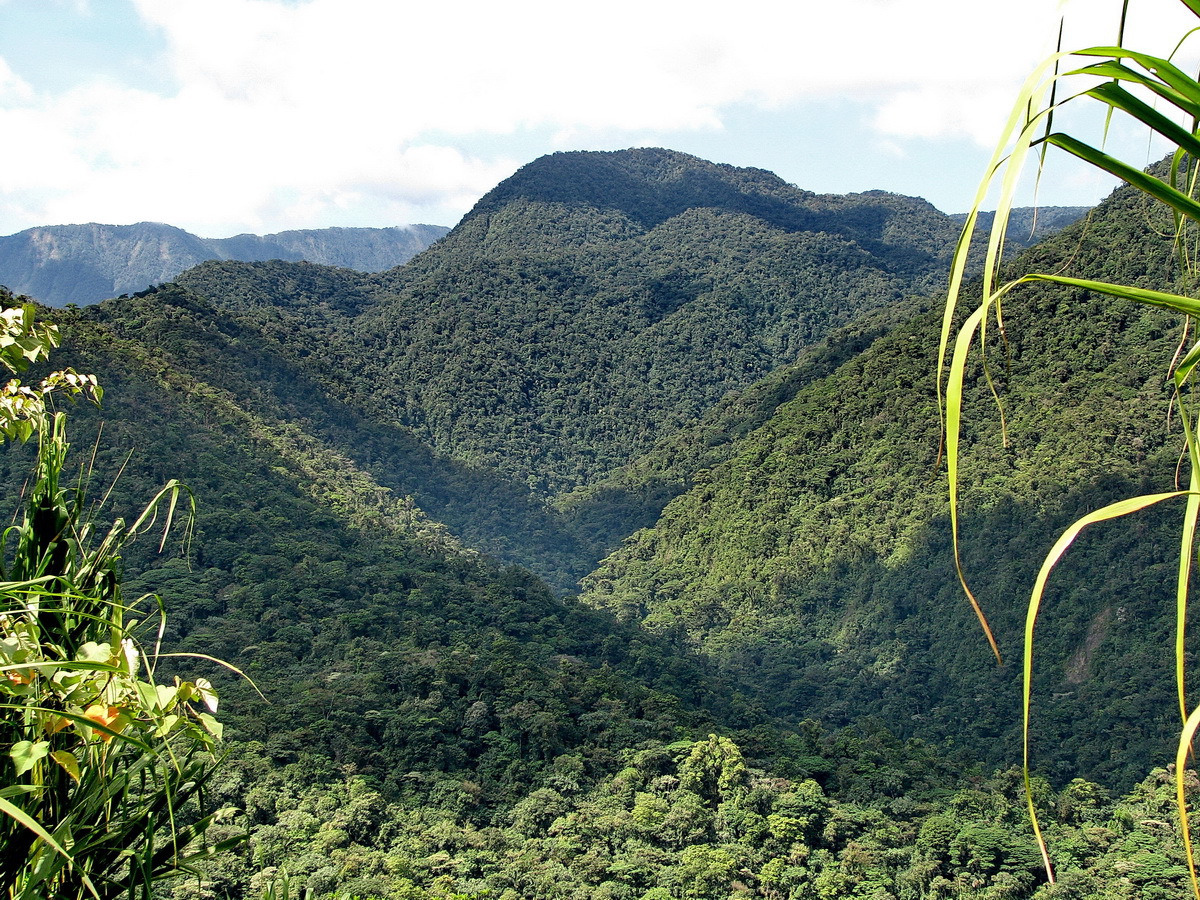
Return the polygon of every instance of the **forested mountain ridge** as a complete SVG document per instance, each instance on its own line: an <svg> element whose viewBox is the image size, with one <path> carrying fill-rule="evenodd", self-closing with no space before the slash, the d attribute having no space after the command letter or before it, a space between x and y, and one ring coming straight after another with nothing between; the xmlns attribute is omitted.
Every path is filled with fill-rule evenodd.
<svg viewBox="0 0 1200 900"><path fill-rule="evenodd" d="M43 226L0 237L0 283L51 306L84 305L167 281L203 260L299 260L372 272L399 266L444 235L449 229L441 226L415 225L386 228L332 228L287 231L261 236L247 233L224 239L201 238L182 229L159 223L145 222L124 226L94 224Z"/></svg>
<svg viewBox="0 0 1200 900"><path fill-rule="evenodd" d="M245 668L269 696L265 706L240 681L214 669L234 754L210 789L213 803L242 813L217 829L217 838L249 830L248 846L163 889L171 898L258 898L282 872L315 898L358 897L655 898L710 900L801 891L831 900L865 891L969 897L983 887L1028 898L1043 880L1012 771L985 779L970 764L970 748L952 762L918 741L898 741L876 721L841 731L810 721L780 729L761 713L760 686L734 684L673 638L554 597L530 575L481 560L304 433L302 422L289 425L247 412L238 394L215 388L189 372L260 353L259 337L176 287L67 315L68 359L105 380L104 429L92 481L100 493L110 472L125 470L101 518L123 512L171 475L188 479L201 498L192 562L130 554L128 596L152 588L166 597L168 647L222 655ZM1176 890L1186 877L1178 838L1169 824L1170 787L1159 772L1117 803L1095 784L1037 785L1057 864L1088 897L1131 886ZM71 431L82 459L89 453L95 421L89 407L76 407ZM6 485L26 464L12 447L3 458ZM193 345L179 342L203 324L203 316L219 324ZM146 343L113 332L113 321L145 331ZM207 346L213 360L190 357Z"/></svg>
<svg viewBox="0 0 1200 900"><path fill-rule="evenodd" d="M944 485L937 474L939 430L931 349L937 346L940 310L918 316L883 335L826 377L796 383L797 390L758 429L720 450L708 470L659 462L660 477L696 483L668 505L655 525L635 535L586 580L583 599L653 628L686 631L688 642L730 674L762 686L777 715L820 713L824 721L852 721L869 709L905 734L953 736L1011 760L1017 744L1016 666L997 668L953 575ZM963 512L965 566L1009 658L1018 655L1025 600L1038 564L1060 529L1082 512L1148 485L1173 486L1181 438L1168 426L1169 388L1159 376L1180 339L1171 315L1066 289L1042 288L1018 291L1005 302L1006 342L993 346L993 366L1007 414L1007 446L984 379L976 372L969 397ZM1039 633L1035 766L1046 772L1134 780L1154 761L1166 761L1174 727L1161 639L1173 584L1170 558L1177 540L1160 530L1172 513L1160 510L1125 528L1094 528L1059 567ZM1170 243L1148 226L1139 198L1119 191L1088 218L1028 252L1021 266L1155 286L1172 284Z"/></svg>
<svg viewBox="0 0 1200 900"><path fill-rule="evenodd" d="M313 375L374 418L400 424L437 451L472 466L495 470L544 498L590 485L700 415L731 390L747 386L863 314L935 290L959 226L921 200L877 192L841 197L803 192L765 171L717 165L671 151L646 149L609 153L566 153L544 157L523 168L484 197L447 238L406 266L373 278L335 278L327 283L283 268L206 264L179 279L221 309L272 321L279 335L297 331L296 352L318 343L343 353L341 364L322 368Z"/></svg>
<svg viewBox="0 0 1200 900"><path fill-rule="evenodd" d="M882 194L828 198L798 190L766 172L717 165L666 150L592 154L557 154L529 164L486 196L451 234L403 268L373 276L286 263L204 263L176 280L212 305L272 339L274 348L360 422L369 422L411 447L424 447L496 486L482 491L470 478L440 488L428 479L431 466L369 452L342 427L341 449L481 549L530 566L568 591L639 519L614 521L600 537L589 522L545 505L547 498L596 481L703 413L732 388L744 387L871 309L886 308L938 281L957 227L922 201ZM234 389L235 376L210 375ZM812 225L829 231L788 231Z"/></svg>
<svg viewBox="0 0 1200 900"><path fill-rule="evenodd" d="M896 266L903 265L904 250L941 259L948 259L941 223L927 214L934 208L924 200L876 191L847 195L821 195L792 186L767 170L710 163L682 153L658 148L643 148L613 153L595 152L556 153L529 164L484 196L464 219L485 218L515 202L550 203L615 212L649 230L691 209L709 208L748 215L784 232L827 232L896 256Z"/></svg>
<svg viewBox="0 0 1200 900"><path fill-rule="evenodd" d="M947 260L927 248L953 241L957 226L924 202L882 194L832 198L806 194L765 173L715 165L669 151L645 150L603 154L557 154L531 163L485 197L449 236L406 268L381 275L381 299L362 315L360 333L375 382L378 411L409 426L439 451L497 469L548 497L587 484L649 449L658 438L695 419L727 392L752 383L841 325L936 283Z"/></svg>

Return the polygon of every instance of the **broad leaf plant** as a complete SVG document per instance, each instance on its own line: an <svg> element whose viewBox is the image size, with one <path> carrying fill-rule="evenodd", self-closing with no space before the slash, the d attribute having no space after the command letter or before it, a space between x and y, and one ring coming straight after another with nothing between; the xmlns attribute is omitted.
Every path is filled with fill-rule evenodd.
<svg viewBox="0 0 1200 900"><path fill-rule="evenodd" d="M131 524L118 519L101 534L86 516L83 488L63 483L68 447L65 415L54 408L58 396L82 396L98 402L103 394L94 376L60 369L30 387L17 378L30 364L43 362L60 341L57 327L37 321L33 305L14 305L5 291L0 316L0 362L12 376L0 391L0 432L11 442L37 441L36 463L20 523L5 529L0 547L0 824L0 893L8 899L150 897L152 885L216 850L201 839L214 814L201 812L195 803L215 765L214 751L221 737L216 692L206 679L161 683L155 675L162 624L148 647L140 638L148 621L164 619L161 601L152 595L129 602L120 591L120 551L130 539L159 525L165 541L181 497L191 499L182 485L171 481Z"/></svg>

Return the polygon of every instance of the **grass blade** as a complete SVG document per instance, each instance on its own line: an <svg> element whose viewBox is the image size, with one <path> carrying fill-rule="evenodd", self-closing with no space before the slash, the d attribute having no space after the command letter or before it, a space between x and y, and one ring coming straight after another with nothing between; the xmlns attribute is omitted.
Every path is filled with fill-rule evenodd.
<svg viewBox="0 0 1200 900"><path fill-rule="evenodd" d="M1066 551L1084 529L1090 525L1131 514L1161 502L1187 495L1183 490L1128 498L1111 504L1082 517L1071 524L1055 543L1044 559L1035 581L1027 609L1024 637L1023 672L1023 771L1028 810L1049 880L1054 881L1053 871L1037 816L1033 798L1030 769L1030 738L1032 673L1035 626L1050 573Z"/></svg>

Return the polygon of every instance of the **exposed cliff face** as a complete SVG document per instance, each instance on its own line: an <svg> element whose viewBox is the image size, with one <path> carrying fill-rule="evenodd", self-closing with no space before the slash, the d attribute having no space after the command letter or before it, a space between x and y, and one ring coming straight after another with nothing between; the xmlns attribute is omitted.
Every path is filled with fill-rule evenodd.
<svg viewBox="0 0 1200 900"><path fill-rule="evenodd" d="M339 228L287 231L264 236L245 234L223 239L205 239L170 225L150 223L120 226L95 224L42 226L0 238L0 283L49 305L90 304L118 294L134 292L171 279L188 268L212 259L252 261L275 259L305 261L375 272L401 265L449 231L443 226L416 225L387 228Z"/></svg>

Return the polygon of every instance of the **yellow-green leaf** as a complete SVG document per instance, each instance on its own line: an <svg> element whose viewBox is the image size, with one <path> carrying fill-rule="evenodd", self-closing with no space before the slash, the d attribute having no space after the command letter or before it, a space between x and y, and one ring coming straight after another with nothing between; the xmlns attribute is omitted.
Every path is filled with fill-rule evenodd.
<svg viewBox="0 0 1200 900"><path fill-rule="evenodd" d="M32 769L37 763L47 755L49 747L48 742L44 741L33 742L27 741L21 741L14 744L10 751L10 756L14 762L17 776L21 776Z"/></svg>
<svg viewBox="0 0 1200 900"><path fill-rule="evenodd" d="M197 716L204 728L214 737L219 740L223 738L223 724L221 723L211 715L206 713L201 713Z"/></svg>
<svg viewBox="0 0 1200 900"><path fill-rule="evenodd" d="M68 751L61 750L50 753L50 757L68 773L74 781L79 782L81 777L78 761L74 754Z"/></svg>

